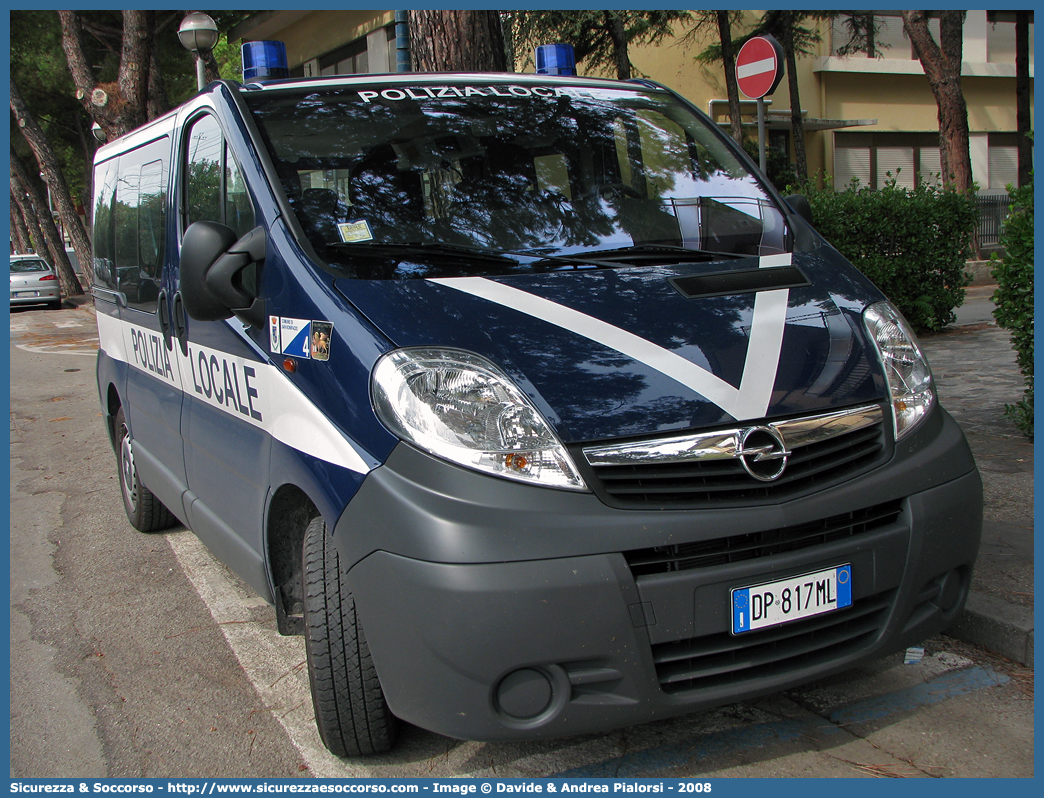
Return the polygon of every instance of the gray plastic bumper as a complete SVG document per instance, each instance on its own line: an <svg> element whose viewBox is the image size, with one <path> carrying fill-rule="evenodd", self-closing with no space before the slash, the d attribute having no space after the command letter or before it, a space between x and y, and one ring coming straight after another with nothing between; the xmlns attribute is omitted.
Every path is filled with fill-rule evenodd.
<svg viewBox="0 0 1044 798"><path fill-rule="evenodd" d="M630 725L773 692L912 644L950 624L964 603L981 531L982 490L963 436L950 418L939 412L928 437L892 463L840 489L781 506L713 511L634 512L609 509L589 494L537 489L462 471L402 446L369 478L336 527L334 539L349 569L349 581L389 706L398 717L429 730L462 739L495 740L565 736ZM856 536L740 562L634 577L623 552L650 546L712 538L809 522L882 502L898 502L897 519ZM735 637L729 634L729 590L832 566L852 563L854 606L823 617L831 630L860 627L828 646L809 650L805 638L784 627ZM698 661L717 647L740 646L732 656L751 664L717 673L714 659L702 671ZM676 680L679 669L697 672L697 678ZM783 642L765 647L758 642L777 635Z"/></svg>

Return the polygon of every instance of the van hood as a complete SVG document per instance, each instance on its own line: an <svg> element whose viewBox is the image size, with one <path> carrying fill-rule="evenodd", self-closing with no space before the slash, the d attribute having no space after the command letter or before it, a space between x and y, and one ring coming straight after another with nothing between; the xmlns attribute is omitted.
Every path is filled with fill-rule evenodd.
<svg viewBox="0 0 1044 798"><path fill-rule="evenodd" d="M884 297L828 246L817 251L708 263L499 276L379 281L338 279L335 287L397 347L436 346L474 351L499 365L532 399L564 442L592 441L820 412L883 399L887 391L876 356L871 355L860 318L863 308Z"/></svg>

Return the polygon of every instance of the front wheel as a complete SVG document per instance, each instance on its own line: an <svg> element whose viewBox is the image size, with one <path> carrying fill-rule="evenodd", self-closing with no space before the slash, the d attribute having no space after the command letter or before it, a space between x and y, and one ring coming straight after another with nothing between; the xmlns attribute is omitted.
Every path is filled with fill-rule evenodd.
<svg viewBox="0 0 1044 798"><path fill-rule="evenodd" d="M177 523L177 519L141 481L134 464L132 441L122 406L117 412L115 419L116 437L116 452L121 492L127 517L133 527L142 532L151 532L163 530Z"/></svg>
<svg viewBox="0 0 1044 798"><path fill-rule="evenodd" d="M395 738L395 720L386 703L355 608L354 602L339 567L338 555L327 532L322 518L315 518L307 526L303 547L303 565L305 588L304 619L309 678L317 725L323 742L332 753L339 756L356 756L381 753L390 750Z"/></svg>

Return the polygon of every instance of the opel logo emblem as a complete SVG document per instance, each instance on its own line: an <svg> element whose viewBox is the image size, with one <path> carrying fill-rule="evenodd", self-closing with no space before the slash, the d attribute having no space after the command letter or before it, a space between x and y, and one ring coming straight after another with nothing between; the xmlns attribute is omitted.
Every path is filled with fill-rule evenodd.
<svg viewBox="0 0 1044 798"><path fill-rule="evenodd" d="M736 455L740 460L745 471L754 479L765 482L771 482L781 477L786 468L788 459L792 452L788 451L780 432L774 428L762 426L744 429L740 434Z"/></svg>

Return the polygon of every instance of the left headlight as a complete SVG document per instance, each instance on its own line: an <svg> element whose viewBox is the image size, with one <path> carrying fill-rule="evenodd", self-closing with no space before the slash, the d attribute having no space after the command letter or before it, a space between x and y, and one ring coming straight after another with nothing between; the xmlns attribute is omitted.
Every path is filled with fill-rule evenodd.
<svg viewBox="0 0 1044 798"><path fill-rule="evenodd" d="M371 385L372 402L379 419L393 434L437 456L466 467L497 476L550 487L583 490L587 488L568 453L532 402L497 366L481 356L464 351L436 348L412 348L393 351L381 357L373 371Z"/></svg>
<svg viewBox="0 0 1044 798"><path fill-rule="evenodd" d="M864 313L864 323L878 351L888 384L893 412L896 440L900 439L913 430L929 413L935 401L932 373L909 325L892 303L886 301L869 306Z"/></svg>

